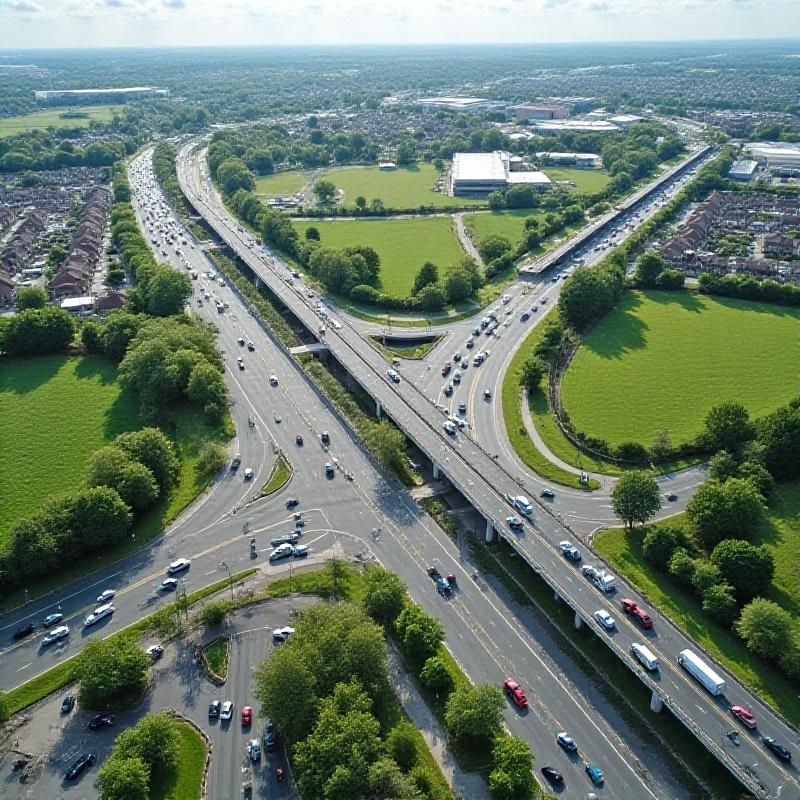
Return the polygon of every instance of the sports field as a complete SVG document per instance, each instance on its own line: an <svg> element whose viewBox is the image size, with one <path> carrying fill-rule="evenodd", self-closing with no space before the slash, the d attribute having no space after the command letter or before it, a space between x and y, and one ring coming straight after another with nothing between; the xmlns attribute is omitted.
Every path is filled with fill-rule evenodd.
<svg viewBox="0 0 800 800"><path fill-rule="evenodd" d="M256 179L256 194L264 196L282 196L291 195L299 191L311 178L313 171L308 172L293 170L294 171L281 172L263 176Z"/></svg>
<svg viewBox="0 0 800 800"><path fill-rule="evenodd" d="M447 266L459 262L465 255L455 232L452 220L448 217L428 217L430 218L389 220L383 219L327 221L315 222L293 222L303 238L306 227L313 226L319 230L323 246L336 249L357 245L372 246L381 257L380 290L391 295L405 297L410 293L415 276L424 262L430 261L438 266L441 275Z"/></svg>
<svg viewBox="0 0 800 800"><path fill-rule="evenodd" d="M615 444L631 440L649 446L656 432L667 428L675 444L692 438L701 430L704 418L713 405L730 400L742 402L754 418L766 414L797 396L800 367L800 312L771 305L705 297L692 292L628 292L614 312L588 334L563 379L562 402L577 429Z"/></svg>
<svg viewBox="0 0 800 800"><path fill-rule="evenodd" d="M591 193L601 191L610 181L610 176L603 170L590 170L546 167L543 170L553 183L560 181L569 181L576 184L575 191Z"/></svg>
<svg viewBox="0 0 800 800"><path fill-rule="evenodd" d="M86 474L90 453L110 442L118 433L139 428L137 399L131 395L122 393L116 381L116 366L102 357L65 358L61 355L16 360L5 359L0 370L0 511L0 543L14 521L35 511L47 497L79 486Z"/></svg>
<svg viewBox="0 0 800 800"><path fill-rule="evenodd" d="M513 244L518 243L523 231L526 218L532 216L542 219L546 213L538 209L521 209L517 210L492 211L494 212L464 215L464 223L476 243L490 235L500 235L506 237Z"/></svg>
<svg viewBox="0 0 800 800"><path fill-rule="evenodd" d="M9 136L33 129L43 129L50 126L75 128L73 127L88 127L91 120L95 120L106 123L112 120L114 112L119 110L122 106L89 106L80 108L62 107L15 117L5 118L0 118L0 138ZM62 114L84 113L88 117L68 118L63 118Z"/></svg>
<svg viewBox="0 0 800 800"><path fill-rule="evenodd" d="M354 205L356 197L363 196L368 202L375 198L381 199L385 206L398 209L417 208L423 205L446 206L485 205L485 201L451 197L441 192L434 191L439 174L434 166L428 163L420 163L415 165L398 168L392 171L380 171L378 167L356 167L328 172L324 177L345 193L345 202L350 206Z"/></svg>

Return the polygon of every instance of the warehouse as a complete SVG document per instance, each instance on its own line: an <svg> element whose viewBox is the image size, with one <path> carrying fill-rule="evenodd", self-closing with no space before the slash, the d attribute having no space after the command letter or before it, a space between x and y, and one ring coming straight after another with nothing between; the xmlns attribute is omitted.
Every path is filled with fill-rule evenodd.
<svg viewBox="0 0 800 800"><path fill-rule="evenodd" d="M546 104L536 105L524 104L522 105L510 106L505 110L509 115L519 119L538 120L566 119L570 115L569 107L552 104Z"/></svg>
<svg viewBox="0 0 800 800"><path fill-rule="evenodd" d="M537 189L543 189L550 185L550 181L544 173L537 171L523 171L520 159L513 159L508 152L496 151L491 153L458 153L454 154L450 178L450 192L453 196L464 197L479 197L484 198L494 191L502 192L512 185L525 184Z"/></svg>
<svg viewBox="0 0 800 800"><path fill-rule="evenodd" d="M606 120L576 120L568 119L558 120L554 119L552 120L541 120L532 122L532 126L539 132L564 132L569 131L574 132L607 133L618 132L621 127Z"/></svg>
<svg viewBox="0 0 800 800"><path fill-rule="evenodd" d="M484 98L462 97L432 97L419 99L413 102L426 110L444 110L462 112L477 112L492 108L501 107L503 104L496 101L492 101Z"/></svg>
<svg viewBox="0 0 800 800"><path fill-rule="evenodd" d="M753 178L758 166L757 161L745 159L740 159L734 162L728 173L728 177L733 180L744 182L750 182Z"/></svg>
<svg viewBox="0 0 800 800"><path fill-rule="evenodd" d="M599 165L600 158L597 154L585 153L555 152L537 152L536 155L537 160L543 163L557 165L564 165L579 168L593 168Z"/></svg>
<svg viewBox="0 0 800 800"><path fill-rule="evenodd" d="M800 168L800 146L786 143L759 142L761 143L745 144L744 148L754 160L771 168L776 167Z"/></svg>
<svg viewBox="0 0 800 800"><path fill-rule="evenodd" d="M154 87L132 87L128 88L94 89L34 91L36 102L49 106L73 106L112 104L123 104L130 101L156 96L168 96L168 90Z"/></svg>

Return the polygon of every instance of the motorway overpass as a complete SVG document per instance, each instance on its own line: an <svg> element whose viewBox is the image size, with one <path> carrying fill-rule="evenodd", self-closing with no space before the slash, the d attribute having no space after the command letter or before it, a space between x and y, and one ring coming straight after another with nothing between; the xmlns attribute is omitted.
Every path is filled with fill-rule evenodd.
<svg viewBox="0 0 800 800"><path fill-rule="evenodd" d="M652 691L654 709L665 705L756 797L800 798L800 785L796 774L765 751L757 737L743 735L739 746L734 747L726 735L734 725L729 709L731 705L745 705L758 717L762 732L788 743L797 742L797 733L718 665L716 669L727 677L727 690L724 698L712 698L683 672L675 660L681 649L698 647L668 620L655 613L655 629L646 635L623 616L614 637L602 632L594 618L594 612L602 607L620 617L617 607L585 581L581 575L560 556L556 543L569 536L565 528L542 507L536 507L537 519L522 537L512 534L503 523L510 510L505 498L520 492L514 478L475 442L459 435L452 439L441 430L444 417L412 383L391 384L384 375L388 364L343 318L340 329L328 328L325 339L331 353L376 402L376 411L387 413L408 438L414 442L486 520L487 539L498 530L557 595L574 608L576 625L588 625ZM275 273L276 260L250 245L251 235L238 231L238 223L226 212L205 171L204 152L194 143L185 147L178 155L178 175L183 192L219 236L232 249L315 336L320 322L312 303L295 284L291 286ZM631 643L644 641L660 658L662 669L655 677L644 672L628 653ZM618 580L618 596L630 596L646 605L631 588Z"/></svg>

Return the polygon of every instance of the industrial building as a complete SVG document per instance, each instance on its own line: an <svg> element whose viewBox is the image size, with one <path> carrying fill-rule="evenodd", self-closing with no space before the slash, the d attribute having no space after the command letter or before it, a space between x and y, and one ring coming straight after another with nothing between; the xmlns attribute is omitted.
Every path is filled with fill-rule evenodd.
<svg viewBox="0 0 800 800"><path fill-rule="evenodd" d="M627 128L636 123L642 122L644 118L640 116L629 114L622 114L620 115L612 116L608 118L608 122L622 128Z"/></svg>
<svg viewBox="0 0 800 800"><path fill-rule="evenodd" d="M506 113L519 119L538 120L566 119L570 113L569 107L561 105L551 104L523 104L507 107Z"/></svg>
<svg viewBox="0 0 800 800"><path fill-rule="evenodd" d="M553 119L549 120L532 121L532 126L539 132L564 132L568 131L577 132L600 133L611 133L620 131L620 127L607 120L593 120Z"/></svg>
<svg viewBox="0 0 800 800"><path fill-rule="evenodd" d="M744 148L753 160L769 168L781 167L793 169L800 169L800 145L795 144L783 143L759 142L760 143L745 144Z"/></svg>
<svg viewBox="0 0 800 800"><path fill-rule="evenodd" d="M490 153L454 153L450 179L450 191L453 196L464 197L485 197L493 191L504 191L511 186L523 184L538 189L547 188L551 183L549 178L542 172L534 170L524 172L522 160L503 151L497 151Z"/></svg>
<svg viewBox="0 0 800 800"><path fill-rule="evenodd" d="M168 96L168 90L154 87L132 87L128 88L92 89L35 91L34 95L37 103L49 106L73 106L112 104L123 104L127 102L157 96Z"/></svg>
<svg viewBox="0 0 800 800"><path fill-rule="evenodd" d="M758 162L746 159L740 159L734 162L728 173L728 177L733 180L744 182L750 182L753 178L758 167Z"/></svg>
<svg viewBox="0 0 800 800"><path fill-rule="evenodd" d="M482 98L462 97L433 97L417 99L414 103L426 110L445 110L463 112L477 112L493 108L499 108L503 106L503 103Z"/></svg>
<svg viewBox="0 0 800 800"><path fill-rule="evenodd" d="M536 157L538 161L555 165L564 165L579 168L584 168L589 169L598 166L600 159L599 155L590 153L552 152L537 152Z"/></svg>

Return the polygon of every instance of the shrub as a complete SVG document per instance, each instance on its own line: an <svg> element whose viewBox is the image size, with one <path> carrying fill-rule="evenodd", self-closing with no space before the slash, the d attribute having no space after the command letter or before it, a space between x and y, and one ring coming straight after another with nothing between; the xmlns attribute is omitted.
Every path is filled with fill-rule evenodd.
<svg viewBox="0 0 800 800"><path fill-rule="evenodd" d="M405 585L395 573L390 572L379 566L370 566L367 570L364 577L364 591L363 604L368 614L374 619L384 625L389 625L393 624L403 609L406 589Z"/></svg>
<svg viewBox="0 0 800 800"><path fill-rule="evenodd" d="M672 578L683 585L689 586L693 585L696 561L683 549L678 549L673 555L669 563L669 573Z"/></svg>
<svg viewBox="0 0 800 800"><path fill-rule="evenodd" d="M698 559L695 564L694 574L692 578L692 584L698 595L702 597L710 587L720 583L721 578L719 569L713 564Z"/></svg>
<svg viewBox="0 0 800 800"><path fill-rule="evenodd" d="M515 736L508 736L496 739L492 754L494 768L489 779L489 788L493 798L501 798L528 797L533 789L534 781L532 772L533 756L530 746L522 738Z"/></svg>
<svg viewBox="0 0 800 800"><path fill-rule="evenodd" d="M702 598L702 607L712 620L723 626L728 627L732 625L737 613L738 608L733 589L730 585L723 583L718 583L706 588Z"/></svg>
<svg viewBox="0 0 800 800"><path fill-rule="evenodd" d="M485 684L477 687L466 685L460 686L449 696L445 711L445 723L450 734L455 740L479 740L496 736L502 731L503 712L505 705L502 693L496 686Z"/></svg>
<svg viewBox="0 0 800 800"><path fill-rule="evenodd" d="M794 637L792 616L775 602L761 598L757 598L743 608L740 618L736 623L735 628L745 641L749 649L763 657L777 660L789 641Z"/></svg>
<svg viewBox="0 0 800 800"><path fill-rule="evenodd" d="M719 543L714 549L711 555L711 561L718 569L721 575L734 589L740 599L748 600L763 594L769 589L775 570L774 560L770 552L763 546L755 546L743 540L727 539Z"/></svg>
<svg viewBox="0 0 800 800"><path fill-rule="evenodd" d="M143 690L146 684L151 660L145 651L134 640L115 638L103 640L96 638L90 639L73 661L73 676L80 684L78 696L80 703L89 708L105 708L117 702L133 699L135 695Z"/></svg>
<svg viewBox="0 0 800 800"><path fill-rule="evenodd" d="M228 615L234 607L230 601L223 600L207 602L203 607L200 614L200 619L203 624L208 627L219 625L223 623Z"/></svg>
<svg viewBox="0 0 800 800"><path fill-rule="evenodd" d="M659 569L666 570L672 557L678 548L685 548L687 543L683 530L672 524L665 522L650 527L644 538L642 548L644 558Z"/></svg>
<svg viewBox="0 0 800 800"><path fill-rule="evenodd" d="M450 691L453 685L452 677L443 659L437 656L431 656L425 663L420 673L420 680L424 686L432 690L440 690L444 692Z"/></svg>
<svg viewBox="0 0 800 800"><path fill-rule="evenodd" d="M388 735L386 742L388 754L406 774L417 764L416 727L409 722L402 722L393 728Z"/></svg>

